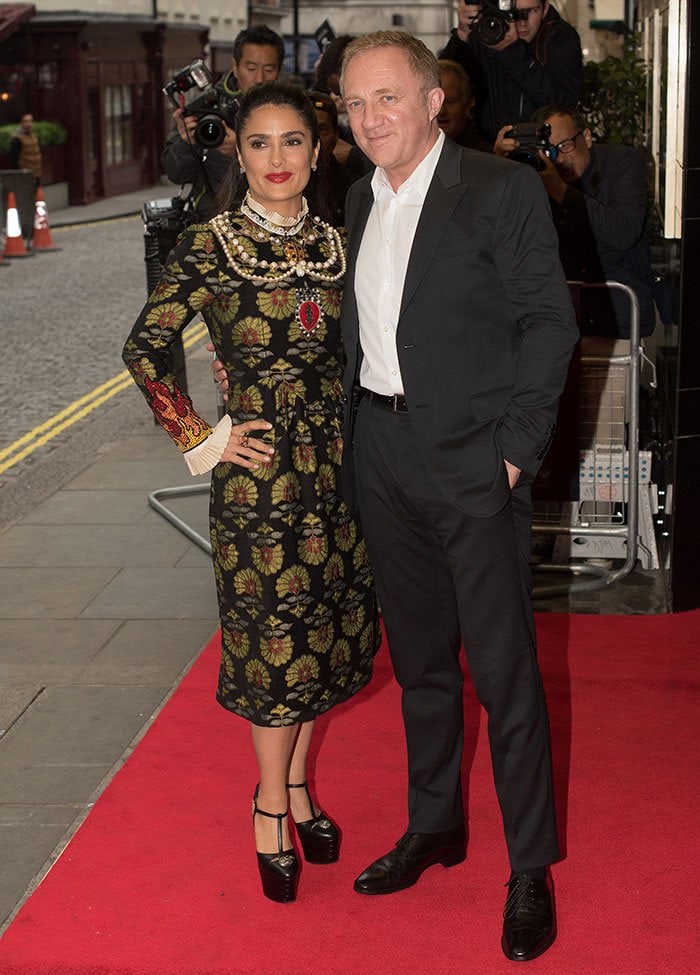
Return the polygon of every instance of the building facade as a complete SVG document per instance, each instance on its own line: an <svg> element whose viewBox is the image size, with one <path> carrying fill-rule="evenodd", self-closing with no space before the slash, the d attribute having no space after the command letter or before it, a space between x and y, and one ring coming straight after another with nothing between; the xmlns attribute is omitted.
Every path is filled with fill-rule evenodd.
<svg viewBox="0 0 700 975"><path fill-rule="evenodd" d="M69 203L81 204L154 184L160 176L159 155L171 122L169 106L161 90L174 73L198 57L207 57L217 74L230 69L233 40L251 16L251 5L243 1L189 3L182 0L131 0L70 4L54 0L42 0L34 4L0 4L0 125L17 122L28 111L38 119L59 122L69 131L66 145L45 152L45 183L67 181ZM278 30L286 9L281 0L257 1L253 15ZM9 164L0 157L0 168Z"/></svg>
<svg viewBox="0 0 700 975"><path fill-rule="evenodd" d="M298 0L296 6L300 35L310 38L324 21L328 21L337 35L344 34L363 34L378 30L391 29L404 30L421 38L431 50L436 52L445 45L450 29L456 21L456 3L452 0L415 0L409 3L388 3L383 0L307 0ZM293 18L292 11L283 24L284 34L293 34Z"/></svg>

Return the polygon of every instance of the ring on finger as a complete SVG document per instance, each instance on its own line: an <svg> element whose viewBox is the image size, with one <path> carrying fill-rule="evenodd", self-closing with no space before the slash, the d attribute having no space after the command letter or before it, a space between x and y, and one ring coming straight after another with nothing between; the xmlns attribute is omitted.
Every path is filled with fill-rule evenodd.
<svg viewBox="0 0 700 975"><path fill-rule="evenodd" d="M245 448L248 446L249 438L248 434L238 435L238 442L240 446Z"/></svg>

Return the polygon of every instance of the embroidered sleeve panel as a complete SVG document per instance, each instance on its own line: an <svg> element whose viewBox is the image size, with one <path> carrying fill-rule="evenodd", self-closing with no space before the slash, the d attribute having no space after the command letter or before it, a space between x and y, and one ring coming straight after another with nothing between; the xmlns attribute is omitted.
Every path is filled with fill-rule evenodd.
<svg viewBox="0 0 700 975"><path fill-rule="evenodd" d="M193 225L181 235L158 282L135 323L122 353L126 366L144 395L156 418L184 454L206 440L212 432L212 428L195 410L190 399L177 384L174 372L172 354L173 343L200 310L213 300L212 283L218 281L215 238L207 225Z"/></svg>

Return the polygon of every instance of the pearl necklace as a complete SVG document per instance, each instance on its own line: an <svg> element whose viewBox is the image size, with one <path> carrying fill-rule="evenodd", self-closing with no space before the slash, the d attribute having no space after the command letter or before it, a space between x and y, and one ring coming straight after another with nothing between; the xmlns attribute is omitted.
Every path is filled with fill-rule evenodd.
<svg viewBox="0 0 700 975"><path fill-rule="evenodd" d="M341 279L346 272L346 259L341 237L336 228L314 216L311 225L304 228L304 234L294 241L290 240L284 246L285 260L260 260L247 250L247 236L233 228L230 211L226 211L210 220L210 224L225 253L228 263L242 278L258 283L279 282L294 275L332 283ZM330 249L330 256L324 261L312 261L307 258L305 244L313 244L324 237ZM270 241L270 233L262 229L248 236L253 240L263 242Z"/></svg>
<svg viewBox="0 0 700 975"><path fill-rule="evenodd" d="M293 216L284 216L274 211L268 210L252 196L248 190L240 206L241 212L252 222L261 227L270 233L280 236L293 236L301 229L308 214L308 203L302 196L302 205L299 213Z"/></svg>

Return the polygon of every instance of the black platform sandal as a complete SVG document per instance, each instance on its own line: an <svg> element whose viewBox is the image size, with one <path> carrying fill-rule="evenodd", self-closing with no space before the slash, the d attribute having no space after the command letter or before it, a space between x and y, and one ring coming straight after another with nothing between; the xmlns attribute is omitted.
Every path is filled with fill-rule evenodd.
<svg viewBox="0 0 700 975"><path fill-rule="evenodd" d="M288 784L289 789L305 788L312 814L312 818L303 822L295 823L296 830L303 849L305 859L310 863L319 864L335 863L339 858L340 840L340 833L338 828L322 811L314 815L314 808L306 781L299 784Z"/></svg>
<svg viewBox="0 0 700 975"><path fill-rule="evenodd" d="M278 852L274 854L268 854L257 852L257 859L264 895L271 900L282 903L293 902L296 898L299 864L296 854L293 849L284 850L282 836L282 820L288 816L288 812L275 814L267 812L258 808L257 803L259 784L255 790L252 809L253 817L259 815L277 820L277 830Z"/></svg>

